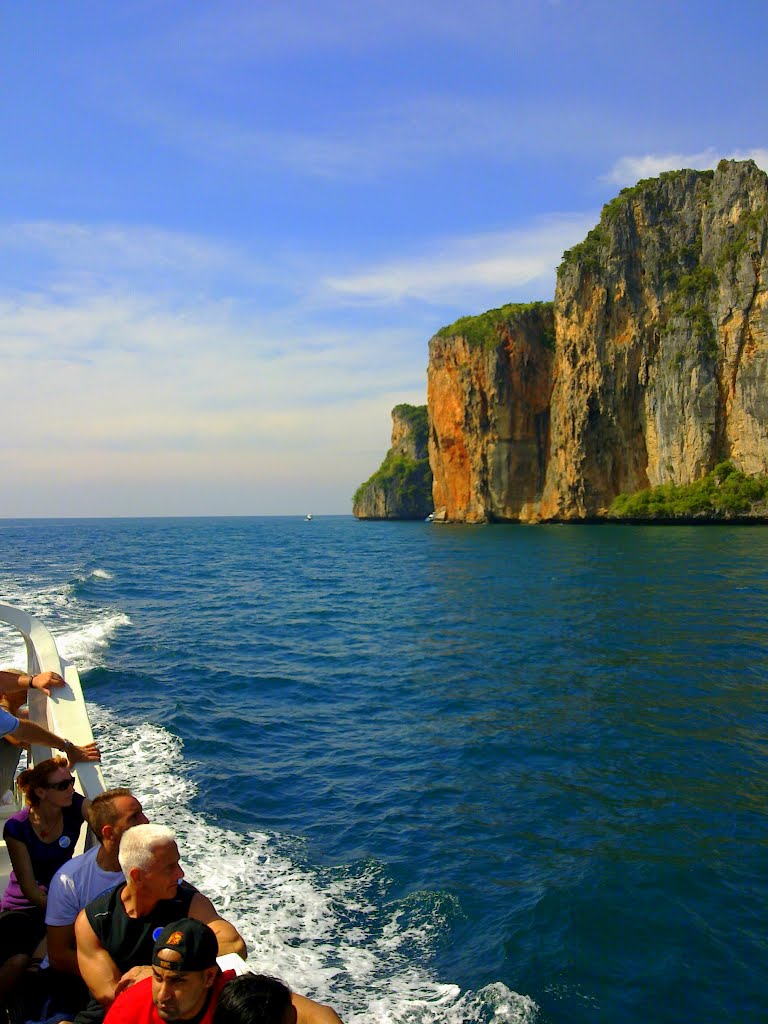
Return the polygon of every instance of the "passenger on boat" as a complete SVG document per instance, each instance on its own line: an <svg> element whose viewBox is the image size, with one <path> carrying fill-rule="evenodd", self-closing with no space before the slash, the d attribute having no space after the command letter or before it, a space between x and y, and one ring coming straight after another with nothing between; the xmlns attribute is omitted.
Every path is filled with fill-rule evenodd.
<svg viewBox="0 0 768 1024"><path fill-rule="evenodd" d="M49 696L51 687L57 688L66 685L62 676L58 673L49 671L35 674L26 673L16 669L5 669L0 671L0 692L8 695L20 692L26 694L33 689L38 689Z"/></svg>
<svg viewBox="0 0 768 1024"><path fill-rule="evenodd" d="M212 1024L341 1024L340 1018L332 1008L292 992L282 981L269 976L246 973L235 978L225 986L219 998Z"/></svg>
<svg viewBox="0 0 768 1024"><path fill-rule="evenodd" d="M79 976L75 938L75 921L80 911L95 898L125 881L118 859L118 853L121 837L133 826L149 823L141 804L127 788L118 788L102 792L93 799L88 814L88 821L99 842L85 853L71 859L55 875L49 887L46 917L49 965L56 970Z"/></svg>
<svg viewBox="0 0 768 1024"><path fill-rule="evenodd" d="M162 1024L168 1022L195 1020L195 1024L209 1024L223 986L236 975L232 969L223 973L217 965L218 943L215 933L205 923L187 918L169 923L159 935L153 949L151 975L126 989L116 998L106 1015L105 1024Z"/></svg>
<svg viewBox="0 0 768 1024"><path fill-rule="evenodd" d="M36 723L25 719L21 720L3 708L0 708L0 737L12 734L14 738L30 744L35 743L61 750L67 755L70 765L80 762L100 761L99 749L96 743L92 742L81 747L68 740L59 737ZM34 689L43 689L38 686Z"/></svg>
<svg viewBox="0 0 768 1024"><path fill-rule="evenodd" d="M22 749L30 745L16 739L11 732L0 738L0 794L6 794L12 790ZM27 691L20 691L16 693L0 695L0 708L8 712L19 720L27 718L27 712L21 709L27 700Z"/></svg>
<svg viewBox="0 0 768 1024"><path fill-rule="evenodd" d="M19 709L27 702L30 690L36 689L50 697L51 689L64 686L66 681L57 673L47 672L31 675L16 669L0 669L0 738L6 742L0 742L0 795L12 787L21 748L35 742L63 750L67 753L71 761L98 760L98 756L77 756L80 748L59 739L47 730L28 721L19 714ZM19 723L24 727L19 730Z"/></svg>
<svg viewBox="0 0 768 1024"><path fill-rule="evenodd" d="M179 853L173 831L163 826L146 824L137 826L126 832L120 843L119 862L126 879L125 883L96 898L78 916L75 926L78 962L81 974L91 992L92 999L87 1008L75 1017L77 1024L102 1020L106 1010L122 990L151 974L154 937L158 928L185 917L193 918L207 924L216 935L219 955L233 952L243 957L247 956L244 942L234 927L219 916L210 900L183 879L184 873L179 863Z"/></svg>
<svg viewBox="0 0 768 1024"><path fill-rule="evenodd" d="M5 995L13 986L29 963L29 959L45 933L45 912L47 901L47 888L54 874L73 854L88 805L82 796L74 791L74 778L70 775L69 764L65 758L50 758L21 773L18 779L19 787L25 795L27 807L6 819L3 834L13 868L0 907L0 996Z"/></svg>
<svg viewBox="0 0 768 1024"><path fill-rule="evenodd" d="M102 792L92 801L88 814L89 825L100 842L85 853L70 859L54 876L49 887L46 914L48 956L43 960L34 993L29 1000L28 1013L37 1019L65 1013L69 1020L90 1002L90 994L80 975L77 961L74 924L78 914L93 899L125 880L118 861L118 849L121 836L132 826L148 823L141 804L128 789L120 788Z"/></svg>

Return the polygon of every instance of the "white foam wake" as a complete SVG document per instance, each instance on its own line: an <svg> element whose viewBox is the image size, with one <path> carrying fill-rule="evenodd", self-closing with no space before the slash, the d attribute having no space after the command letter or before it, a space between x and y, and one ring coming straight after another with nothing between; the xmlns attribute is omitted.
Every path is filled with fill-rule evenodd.
<svg viewBox="0 0 768 1024"><path fill-rule="evenodd" d="M60 633L54 633L57 646L60 653L69 660L77 664L79 672L105 665L105 658L111 639L120 628L130 625L130 619L124 612L104 611L91 621Z"/></svg>
<svg viewBox="0 0 768 1024"><path fill-rule="evenodd" d="M80 672L104 665L110 642L118 629L130 625L130 619L122 612L104 610L97 613L88 621L78 625L71 625L59 633L54 624L51 630L60 654L77 665ZM26 668L26 650L20 635L11 626L0 633L0 667ZM45 615L31 608L28 602L22 606L45 621Z"/></svg>
<svg viewBox="0 0 768 1024"><path fill-rule="evenodd" d="M2 602L23 609L46 624L55 638L60 654L76 663L81 672L104 664L110 642L118 630L131 624L127 614L114 609L89 607L79 600L72 582L62 583L40 582L20 575L3 579ZM0 667L26 668L26 651L20 635L9 625L0 631ZM97 568L92 570L84 570L75 576L76 582L93 578L106 580L113 578L106 569Z"/></svg>
<svg viewBox="0 0 768 1024"><path fill-rule="evenodd" d="M531 1024L536 1019L536 1003L497 983L476 992L461 992L458 986L439 982L427 968L409 958L407 950L430 947L431 931L446 926L434 907L426 914L404 914L404 903L395 903L385 912L376 897L384 879L381 865L369 864L361 868L319 869L303 863L301 839L255 831L242 834L212 824L189 808L196 789L188 774L181 741L159 726L148 724L126 729L108 710L89 704L94 731L103 749L105 780L109 786L129 785L141 800L151 820L169 825L177 832L187 878L213 900L220 912L234 923L248 944L250 967L283 977L295 990L331 1004L348 1024Z"/></svg>
<svg viewBox="0 0 768 1024"><path fill-rule="evenodd" d="M247 942L251 968L282 976L293 988L333 1005L349 1024L532 1024L538 1011L534 1002L497 983L471 993L438 980L428 966L435 938L446 931L446 900L427 893L420 908L417 900L393 902L386 898L387 880L382 866L375 863L326 870L307 864L301 839L255 831L240 833L220 827L190 809L195 790L181 741L159 726L147 724L127 729L110 711L89 704L94 731L103 749L105 780L109 786L128 785L140 796L151 819L172 826L178 834L188 878L212 899L222 914L232 920ZM84 609L71 585L47 585L21 578L5 580L3 599L27 610L49 624L61 653L84 670L106 664L110 639L131 621L123 612L105 609ZM26 667L26 653L17 633L10 628L0 632L0 666ZM76 579L110 579L108 571L96 569Z"/></svg>
<svg viewBox="0 0 768 1024"><path fill-rule="evenodd" d="M107 570L100 568L96 568L90 573L90 577L97 579L110 580L114 578L112 573Z"/></svg>

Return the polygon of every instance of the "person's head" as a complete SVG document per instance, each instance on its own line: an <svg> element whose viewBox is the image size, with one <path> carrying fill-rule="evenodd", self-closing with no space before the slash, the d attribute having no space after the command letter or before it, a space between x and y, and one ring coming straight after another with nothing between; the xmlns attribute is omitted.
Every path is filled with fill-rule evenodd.
<svg viewBox="0 0 768 1024"><path fill-rule="evenodd" d="M213 1024L296 1024L296 1011L291 1000L291 991L284 983L277 979L269 976L246 973L235 978L226 984L221 991L213 1016Z"/></svg>
<svg viewBox="0 0 768 1024"><path fill-rule="evenodd" d="M179 864L179 854L174 832L165 826L149 824L140 824L126 831L120 841L118 860L127 882L131 885L142 890L145 897L158 900L173 898L178 883L185 875Z"/></svg>
<svg viewBox="0 0 768 1024"><path fill-rule="evenodd" d="M127 788L117 788L101 793L93 799L88 814L89 823L98 840L110 849L117 849L123 834L134 826L149 823L141 804Z"/></svg>
<svg viewBox="0 0 768 1024"><path fill-rule="evenodd" d="M217 963L218 943L215 933L205 924L197 920L186 918L168 924L160 933L155 943L152 958L152 999L160 1018L167 1021L186 1020L197 1016L206 1004L211 986L219 972Z"/></svg>
<svg viewBox="0 0 768 1024"><path fill-rule="evenodd" d="M47 759L20 773L17 780L17 784L24 794L26 803L34 808L44 802L62 809L72 805L75 779L70 772L67 758L55 757Z"/></svg>
<svg viewBox="0 0 768 1024"><path fill-rule="evenodd" d="M13 715L17 715L22 706L27 703L27 694L24 690L18 692L9 694L5 693L0 694L0 707L7 711Z"/></svg>

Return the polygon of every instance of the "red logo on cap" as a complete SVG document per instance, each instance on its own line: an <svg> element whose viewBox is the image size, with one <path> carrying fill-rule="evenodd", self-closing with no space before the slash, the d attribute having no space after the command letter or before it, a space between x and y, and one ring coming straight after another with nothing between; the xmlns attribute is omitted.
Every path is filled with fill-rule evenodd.
<svg viewBox="0 0 768 1024"><path fill-rule="evenodd" d="M177 945L182 942L183 936L180 931L174 931L170 936L168 940L168 945Z"/></svg>

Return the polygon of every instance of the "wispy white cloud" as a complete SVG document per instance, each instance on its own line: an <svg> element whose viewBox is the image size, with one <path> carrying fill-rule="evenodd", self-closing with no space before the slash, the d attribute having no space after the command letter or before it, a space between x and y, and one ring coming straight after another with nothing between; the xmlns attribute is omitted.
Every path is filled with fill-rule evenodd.
<svg viewBox="0 0 768 1024"><path fill-rule="evenodd" d="M714 168L721 159L738 160L752 159L762 169L768 171L768 148L756 148L744 150L719 151L711 147L698 152L681 153L651 154L621 157L601 179L608 183L623 186L631 185L643 178L654 177L663 172L683 168L690 168L702 170Z"/></svg>
<svg viewBox="0 0 768 1024"><path fill-rule="evenodd" d="M391 304L413 299L434 304L471 302L484 294L504 292L521 286L546 283L553 295L555 270L565 250L581 239L594 224L597 216L593 214L557 215L541 218L529 227L517 230L445 240L416 255L349 274L328 276L324 283L329 292L348 302L366 304Z"/></svg>
<svg viewBox="0 0 768 1024"><path fill-rule="evenodd" d="M338 105L308 114L302 110L284 111L279 125L260 119L258 112L248 119L201 117L197 111L175 107L156 99L124 108L126 117L150 130L165 145L173 145L195 160L263 173L283 168L305 178L369 182L395 172L435 167L435 173L444 173L447 161L466 161L475 166L484 160L495 166L530 159L593 154L616 144L624 128L608 112L562 99L553 105L544 100L463 92L397 96L394 90L385 104L368 97L357 97L351 106Z"/></svg>
<svg viewBox="0 0 768 1024"><path fill-rule="evenodd" d="M593 225L594 215L543 218L523 230L440 240L404 258L358 272L328 273L334 254L318 259L297 303L253 302L251 288L193 290L189 281L256 273L259 265L240 250L192 235L112 225L107 227L50 222L0 227L0 249L8 264L21 257L29 261L35 288L4 282L0 295L0 349L7 386L4 401L7 426L0 458L5 494L22 498L4 506L4 514L138 514L246 511L349 511L348 496L375 470L389 445L390 409L401 401L424 402L428 337L444 321L509 300L515 285L526 290L525 298L549 297L560 254ZM24 501L46 480L46 503ZM289 276L292 268L275 263L271 280ZM337 495L335 506L310 499L307 494ZM269 479L269 495L259 485Z"/></svg>
<svg viewBox="0 0 768 1024"><path fill-rule="evenodd" d="M93 224L58 221L33 221L0 224L0 251L23 256L27 253L59 270L65 268L67 277L76 279L81 275L131 275L153 280L161 287L165 276L177 282L182 278L209 279L213 276L225 275L241 280L262 280L273 265L229 243L219 242L190 233L166 230L144 225Z"/></svg>

